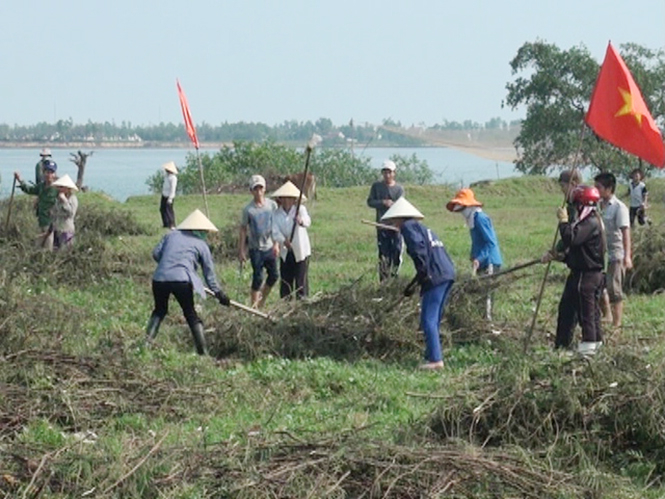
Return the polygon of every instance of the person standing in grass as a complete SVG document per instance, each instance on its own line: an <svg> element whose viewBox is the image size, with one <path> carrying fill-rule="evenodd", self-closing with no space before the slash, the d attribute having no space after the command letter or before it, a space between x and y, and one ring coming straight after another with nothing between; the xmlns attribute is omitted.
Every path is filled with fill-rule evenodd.
<svg viewBox="0 0 665 499"><path fill-rule="evenodd" d="M646 215L648 196L647 187L643 181L644 177L642 170L638 168L633 170L630 174L631 182L630 180L628 194L630 198L629 221L631 227L634 227L636 218L640 225L643 225L649 221Z"/></svg>
<svg viewBox="0 0 665 499"><path fill-rule="evenodd" d="M471 243L470 259L472 264L472 272L474 276L479 272L490 276L501 269L502 259L498 240L491 219L482 209L483 204L476 200L475 195L471 189L466 188L458 191L452 200L448 202L446 206L449 211L461 214L464 218L466 224L470 231ZM486 316L488 320L492 321L492 296L488 294L486 301Z"/></svg>
<svg viewBox="0 0 665 499"><path fill-rule="evenodd" d="M52 227L54 238L54 249L72 248L73 244L75 232L75 226L74 221L78 207L78 202L76 194L78 188L68 174L67 174L53 182L53 187L57 188L58 194L56 201L52 209Z"/></svg>
<svg viewBox="0 0 665 499"><path fill-rule="evenodd" d="M403 187L396 182L396 164L390 160L385 160L382 165L381 172L384 180L375 182L371 187L367 202L368 206L376 210L376 221L378 222L396 200L405 195ZM379 260L379 276L380 282L397 275L401 265L402 239L398 232L377 228L377 241Z"/></svg>
<svg viewBox="0 0 665 499"><path fill-rule="evenodd" d="M395 202L382 217L382 221L389 222L397 228L404 239L408 255L412 258L416 271L415 278L404 291L404 296L411 296L415 291L416 286L420 284L421 304L420 326L424 334L426 346L425 355L427 362L420 367L424 369L441 369L444 365L441 348L439 325L444 311L446 300L455 279L455 271L454 266L442 242L435 233L420 222L425 216L403 197Z"/></svg>
<svg viewBox="0 0 665 499"><path fill-rule="evenodd" d="M52 154L50 148L44 148L39 152L40 159L35 166L35 185L36 185L43 181L43 168L45 163L52 160Z"/></svg>
<svg viewBox="0 0 665 499"><path fill-rule="evenodd" d="M623 308L623 295L622 290L625 272L632 268L631 233L629 211L625 204L615 196L616 178L612 173L604 172L594 178L595 186L598 190L601 198L601 206L606 238L606 244L608 255L608 265L606 275L605 289L602 296L604 310L611 311L613 328L620 328L622 324Z"/></svg>
<svg viewBox="0 0 665 499"><path fill-rule="evenodd" d="M262 175L254 175L250 178L249 187L253 197L252 201L245 206L242 212L239 236L239 259L241 263L247 260L248 252L253 271L250 296L252 306L258 308L263 306L272 288L278 279L277 260L280 251L279 244L276 240L276 228L274 224L274 218L277 206L274 201L265 197L266 182ZM264 283L264 268L267 272L267 277Z"/></svg>
<svg viewBox="0 0 665 499"><path fill-rule="evenodd" d="M148 342L152 342L158 333L161 324L168 311L168 303L170 295L174 295L180 306L192 334L198 355L207 354L203 324L194 307L194 292L205 298L205 289L197 271L198 266L201 266L206 283L220 303L225 306L230 306L230 301L219 285L215 273L213 260L206 239L208 232L219 231L199 209L193 212L173 231L166 234L153 250L153 258L158 264L153 276L152 287L154 306L146 331Z"/></svg>
<svg viewBox="0 0 665 499"><path fill-rule="evenodd" d="M48 250L53 250L53 235L51 215L51 211L56 201L58 194L58 190L52 185L56 178L57 164L51 160L43 161L43 180L35 185L28 185L22 179L19 173L15 171L14 176L20 189L25 193L37 196L36 209L36 213L41 233L37 239L38 246Z"/></svg>
<svg viewBox="0 0 665 499"><path fill-rule="evenodd" d="M578 353L587 356L594 355L602 343L602 335L599 303L604 283L605 237L603 233L603 224L597 209L601 193L594 187L580 185L573 190L572 197L576 212L575 220L571 223L567 209L563 207L558 208L559 231L564 248L564 261L570 270L559 304L555 344L555 348L569 348L572 342L574 330L578 320L582 328L582 340L578 347ZM553 259L552 251L548 251L541 257L544 263Z"/></svg>
<svg viewBox="0 0 665 499"><path fill-rule="evenodd" d="M288 299L294 294L297 299L308 297L308 266L311 253L311 247L307 229L311 224L311 219L305 206L301 203L296 216L296 204L301 192L292 182L288 181L274 192L271 197L277 198L279 207L275 215L276 237L280 245L280 297ZM308 199L303 195L302 202ZM296 229L292 231L295 223ZM290 239L293 232L293 240Z"/></svg>
<svg viewBox="0 0 665 499"><path fill-rule="evenodd" d="M174 209L173 204L176 193L178 171L174 161L166 162L162 167L164 170L164 177L162 189L162 194L160 204L160 212L164 229L165 228L174 229L176 224Z"/></svg>

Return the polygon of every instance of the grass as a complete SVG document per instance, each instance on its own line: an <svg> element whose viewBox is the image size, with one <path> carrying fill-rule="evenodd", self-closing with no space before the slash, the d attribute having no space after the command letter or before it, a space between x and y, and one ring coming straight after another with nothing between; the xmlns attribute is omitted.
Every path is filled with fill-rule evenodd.
<svg viewBox="0 0 665 499"><path fill-rule="evenodd" d="M592 454L589 435L604 435L607 415L601 416L604 388L589 368L620 380L622 398L634 393L654 402L653 415L646 404L630 403L615 415L616 433L621 434L632 409L644 422L644 433L656 443L663 347L660 335L665 321L664 295L628 295L624 330L610 337L605 352L592 366L559 357L551 351L557 306L566 273L564 266L554 263L545 291L539 318L526 358L521 351L543 274L543 266L531 267L495 291L495 327L503 332L497 337L481 324L444 332L444 373L419 372L421 339L417 330L416 300L405 303L381 320L381 311L400 291L378 286L374 229L359 222L374 215L365 203L368 188L323 189L312 206L310 286L319 299L352 292L364 313L355 314L351 301L328 317L316 316L325 309L300 305L277 326L218 306L210 299L199 304L211 345L227 340L246 342L255 354L216 359L197 357L180 311L174 300L154 348L143 345L144 328L152 307L150 277L155 265L149 254L162 235L157 196L136 197L117 204L95 193L80 194L80 211L89 210L89 227L80 224L74 262L57 255L43 265L32 250L3 233L7 245L22 249L7 257L0 285L0 327L3 361L0 371L0 490L5 496L78 497L89 491L96 497L275 497L356 495L364 483L376 488L373 497L436 493L430 475L421 475L420 449L459 453L459 462L486 467L494 452L507 453L523 468L557 474L561 490L539 489L540 497L608 497L662 497L660 452L647 446L615 449L609 436L602 444L616 454L606 461ZM561 196L554 180L524 177L482 185L475 192L494 222L507 268L539 257L552 243ZM382 358L368 348L345 360L334 355L282 356L260 349L262 340L279 335L307 335L310 327L323 328L324 335L352 334L356 323L359 336L371 327L404 350ZM460 282L470 276L469 235L461 217L444 209L454 192L448 186L406 187L407 196L426 216L424 222L440 236L456 264ZM543 413L570 398L571 422L578 413L593 416L592 424L555 433L560 442L523 441L518 427L506 426L506 441L495 447L480 439L501 426L492 417L520 418L516 411ZM494 497L490 484L507 497L534 497L525 484L517 485L499 471L466 474L458 467L459 484L453 497ZM210 217L221 233L209 241L213 249L234 235L241 209L250 195L208 195ZM240 273L236 260L216 253L216 269L224 288L233 299L246 303L249 292L248 268ZM393 446L388 452L413 455L411 473L393 476L393 469L374 454L378 442ZM203 204L201 196L179 196L174 203L178 221ZM26 238L32 224L29 203L17 203L16 221ZM394 286L402 286L414 271L408 257ZM665 186L654 180L650 186L651 200L661 199ZM267 307L279 315L286 310L274 292ZM129 211L138 224L130 231L123 230L123 211ZM325 455L328 468L306 465L311 455ZM653 200L652 219L664 220L665 210ZM94 226L106 233L101 247L90 232ZM94 431L94 443L83 443L76 434ZM495 388L515 411L490 397ZM441 438L439 423L455 435L452 440ZM489 433L473 426L485 420ZM419 490L411 475L429 488ZM282 463L281 471L264 469ZM346 452L353 460L336 460ZM535 432L547 431L533 422Z"/></svg>

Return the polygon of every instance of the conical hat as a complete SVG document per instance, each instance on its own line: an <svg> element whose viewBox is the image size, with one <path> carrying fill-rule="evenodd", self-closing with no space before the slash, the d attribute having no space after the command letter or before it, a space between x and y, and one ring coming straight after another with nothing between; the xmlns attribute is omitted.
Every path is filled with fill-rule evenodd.
<svg viewBox="0 0 665 499"><path fill-rule="evenodd" d="M300 190L290 181L288 181L271 194L271 197L287 197L298 198L300 195ZM306 197L303 193L302 201L306 201Z"/></svg>
<svg viewBox="0 0 665 499"><path fill-rule="evenodd" d="M423 219L424 215L408 201L407 201L405 197L400 197L397 201L396 200L381 218L381 220L386 220L398 218L408 218Z"/></svg>
<svg viewBox="0 0 665 499"><path fill-rule="evenodd" d="M162 168L166 171L175 174L179 173L178 172L177 168L173 160L162 165Z"/></svg>
<svg viewBox="0 0 665 499"><path fill-rule="evenodd" d="M218 232L218 229L214 225L200 210L196 209L185 218L177 227L177 229L182 230L200 230L212 232Z"/></svg>
<svg viewBox="0 0 665 499"><path fill-rule="evenodd" d="M63 175L65 176L59 178L52 183L52 186L59 187L64 187L69 188L75 191L79 190L75 183L73 181L68 174Z"/></svg>

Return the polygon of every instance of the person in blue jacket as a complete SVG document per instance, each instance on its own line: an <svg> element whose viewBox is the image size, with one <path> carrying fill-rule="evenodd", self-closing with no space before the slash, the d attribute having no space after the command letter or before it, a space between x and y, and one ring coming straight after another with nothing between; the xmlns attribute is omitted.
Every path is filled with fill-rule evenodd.
<svg viewBox="0 0 665 499"><path fill-rule="evenodd" d="M219 231L199 209L193 212L174 230L165 235L153 250L153 258L158 264L152 278L152 289L155 305L146 330L148 342L152 342L157 334L161 323L168 312L168 303L170 295L174 295L180 306L193 336L196 349L199 355L207 354L203 324L194 307L194 291L205 298L205 289L197 271L198 266L201 266L206 283L220 303L225 306L230 306L230 300L220 287L216 277L211 253L205 239L208 232Z"/></svg>
<svg viewBox="0 0 665 499"><path fill-rule="evenodd" d="M454 266L442 242L434 232L418 221L425 217L414 206L401 196L380 219L398 228L404 240L408 254L413 261L416 271L414 279L404 291L404 296L411 296L420 284L421 306L420 324L424 334L426 346L425 355L427 362L420 367L426 369L439 369L444 366L441 348L439 326L447 298L455 278Z"/></svg>
<svg viewBox="0 0 665 499"><path fill-rule="evenodd" d="M446 206L449 211L459 213L464 217L466 225L469 227L472 245L470 255L473 276L479 273L490 275L499 270L503 262L497 237L491 219L482 209L483 204L477 201L472 190L467 188L458 191L454 197ZM492 320L492 298L488 294L486 302L486 316L488 320Z"/></svg>

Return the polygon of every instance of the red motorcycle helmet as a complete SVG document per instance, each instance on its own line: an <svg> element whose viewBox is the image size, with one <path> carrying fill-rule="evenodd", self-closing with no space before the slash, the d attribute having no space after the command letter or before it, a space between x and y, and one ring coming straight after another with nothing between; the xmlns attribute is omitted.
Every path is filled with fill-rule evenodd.
<svg viewBox="0 0 665 499"><path fill-rule="evenodd" d="M595 186L578 185L573 191L573 202L579 205L586 206L594 206L598 203L600 199L600 195L598 190Z"/></svg>

